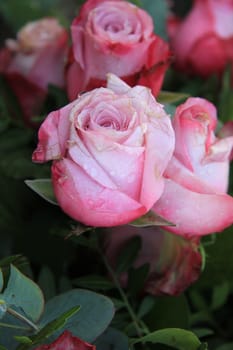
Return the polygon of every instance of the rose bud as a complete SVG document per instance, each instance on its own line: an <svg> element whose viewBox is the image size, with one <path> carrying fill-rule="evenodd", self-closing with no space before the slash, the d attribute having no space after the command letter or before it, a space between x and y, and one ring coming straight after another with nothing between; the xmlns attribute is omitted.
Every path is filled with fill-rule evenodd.
<svg viewBox="0 0 233 350"><path fill-rule="evenodd" d="M233 63L233 20L233 2L230 0L193 0L193 6L187 16L182 20L173 15L168 18L168 23L167 27L170 38L171 46L175 56L175 66L182 71L192 74L196 74L203 77L207 77L214 73L218 75L222 73L228 62Z"/></svg>
<svg viewBox="0 0 233 350"><path fill-rule="evenodd" d="M22 109L25 120L28 124L33 124L30 119L38 113L47 95L48 89L48 85L51 84L63 88L65 83L64 76L65 60L68 48L68 35L65 29L61 27L57 20L53 18L45 18L27 24L18 32L16 40L10 39L6 40L6 46L0 53L0 72L6 79L17 98Z"/></svg>
<svg viewBox="0 0 233 350"><path fill-rule="evenodd" d="M75 99L80 92L89 90L101 86L106 86L106 73L113 73L119 76L131 86L138 85L148 86L156 97L162 84L165 72L169 64L170 58L170 53L168 45L159 37L153 33L153 21L149 14L128 1L116 0L88 0L82 7L79 14L74 20L71 27L72 41L73 43L67 73L67 89L70 100Z"/></svg>
<svg viewBox="0 0 233 350"><path fill-rule="evenodd" d="M140 228L127 225L108 229L102 234L105 255L114 269L116 268L117 258L127 242L135 236L141 237L141 248L133 264L133 268L138 268L145 264L149 264L149 271L145 281L145 285L142 287L142 291L154 295L178 295L181 293L198 278L201 270L202 260L201 255L198 249L198 240L187 240L165 231L158 227L146 227ZM127 287L128 273L121 273L120 280L122 286Z"/></svg>
<svg viewBox="0 0 233 350"><path fill-rule="evenodd" d="M164 179L163 174L172 155L174 148L174 134L169 117L147 88L140 86L131 88L116 76L109 75L107 88L98 88L82 95L76 100L58 111L50 113L40 128L38 146L33 155L33 161L38 162L45 162L53 159L52 170L52 183L57 200L63 210L74 219L91 226L113 226L127 223L145 214L161 196L164 188Z"/></svg>
<svg viewBox="0 0 233 350"><path fill-rule="evenodd" d="M64 331L53 343L49 344L42 345L38 347L35 348L35 350L95 350L96 348L95 346L88 343L84 341L79 338L74 336L68 331Z"/></svg>
<svg viewBox="0 0 233 350"><path fill-rule="evenodd" d="M215 106L207 100L200 98L189 98L185 103L180 105L176 110L173 121L173 125L175 132L176 141L174 154L165 172L165 189L159 201L154 205L153 210L167 220L175 224L177 226L168 226L167 230L189 237L194 236L200 236L221 231L233 223L233 198L225 193L227 192L229 173L229 159L233 144L233 137L217 138L214 133L217 125L217 118Z"/></svg>

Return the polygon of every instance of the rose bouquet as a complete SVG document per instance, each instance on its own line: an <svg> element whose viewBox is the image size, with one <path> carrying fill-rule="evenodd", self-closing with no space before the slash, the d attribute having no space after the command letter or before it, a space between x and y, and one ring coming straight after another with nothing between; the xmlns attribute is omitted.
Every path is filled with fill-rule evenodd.
<svg viewBox="0 0 233 350"><path fill-rule="evenodd" d="M0 263L0 349L7 350L47 349L110 350L148 349L207 350L209 345L214 350L232 349L232 329L230 310L232 295L233 200L232 193L231 163L233 151L232 112L232 39L233 29L231 0L188 1L185 7L180 1L158 1L94 0L65 3L51 0L52 6L45 9L42 0L36 5L30 0L28 23L19 19L25 5L21 4L21 12L13 0L14 16L9 4L0 5L0 16L3 20L4 41L0 50L0 114L0 185L1 230ZM50 96L51 85L55 89Z"/></svg>

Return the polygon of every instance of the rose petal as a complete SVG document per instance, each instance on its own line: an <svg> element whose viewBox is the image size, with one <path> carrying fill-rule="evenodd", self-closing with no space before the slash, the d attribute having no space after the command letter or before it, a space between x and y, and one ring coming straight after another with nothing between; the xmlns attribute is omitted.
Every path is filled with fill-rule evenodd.
<svg viewBox="0 0 233 350"><path fill-rule="evenodd" d="M32 156L33 161L42 163L54 159L58 159L64 156L66 151L67 141L69 138L69 134L70 124L68 116L75 102L73 102L59 110L54 112L51 112L41 126L39 130L38 135L39 140L38 145Z"/></svg>
<svg viewBox="0 0 233 350"><path fill-rule="evenodd" d="M145 154L144 169L141 190L141 203L147 203L148 207L146 208L150 209L153 204L159 199L164 189L164 185L163 174L172 156L174 144L174 134L169 122L170 122L168 118L158 118L154 117L149 125L148 123L147 130L145 136L145 143L150 146L145 148Z"/></svg>
<svg viewBox="0 0 233 350"><path fill-rule="evenodd" d="M95 346L88 343L84 341L79 338L74 336L68 331L64 331L53 343L49 344L42 345L38 347L35 348L35 350L95 350L96 348Z"/></svg>
<svg viewBox="0 0 233 350"><path fill-rule="evenodd" d="M140 201L139 193L141 185L142 174L144 155L144 147L129 147L116 143L96 133L85 133L85 144L92 156L110 178L114 182L115 186L135 200ZM146 202L142 204L146 206Z"/></svg>
<svg viewBox="0 0 233 350"><path fill-rule="evenodd" d="M165 182L165 188L162 196L158 202L152 207L155 212L176 225L177 226L172 226L166 227L167 230L186 237L199 236L221 231L225 228L233 223L233 199L231 196L224 194L201 194L193 192L183 187L171 180L167 179Z"/></svg>
<svg viewBox="0 0 233 350"><path fill-rule="evenodd" d="M87 175L83 170L69 159L65 159L61 161L54 162L52 168L52 178L55 194L62 209L70 216L74 219L87 225L96 226L114 226L127 223L144 214L145 214L146 210L140 203L130 198L125 194L117 190L112 190L101 186Z"/></svg>

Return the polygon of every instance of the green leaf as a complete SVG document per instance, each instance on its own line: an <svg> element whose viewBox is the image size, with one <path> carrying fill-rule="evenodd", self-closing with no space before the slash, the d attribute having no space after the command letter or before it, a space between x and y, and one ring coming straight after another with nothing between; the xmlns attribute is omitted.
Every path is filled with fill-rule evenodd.
<svg viewBox="0 0 233 350"><path fill-rule="evenodd" d="M112 301L108 298L104 296L87 290L74 289L57 296L49 300L45 307L45 311L40 322L40 327L44 327L47 323L56 318L62 313L68 309L78 304L81 308L80 311L67 321L66 325L66 329L73 333L76 336L89 342L93 342L99 335L105 331L112 319L114 314L114 307ZM57 337L60 334L56 334Z"/></svg>
<svg viewBox="0 0 233 350"><path fill-rule="evenodd" d="M216 235L216 240L215 244L205 246L205 250L207 258L206 266L199 279L196 283L196 286L201 289L206 288L210 288L218 284L226 283L224 282L227 281L232 285L233 266L232 261L233 239L233 225L220 234Z"/></svg>
<svg viewBox="0 0 233 350"><path fill-rule="evenodd" d="M212 329L208 328L193 328L192 331L196 334L198 338L200 338L212 335L214 334L214 331Z"/></svg>
<svg viewBox="0 0 233 350"><path fill-rule="evenodd" d="M129 350L128 337L123 333L113 328L109 327L97 340L95 344L97 350Z"/></svg>
<svg viewBox="0 0 233 350"><path fill-rule="evenodd" d="M211 307L214 311L215 310L223 306L226 302L230 293L230 286L228 282L226 281L222 283L222 284L214 286L213 291L212 299L212 303Z"/></svg>
<svg viewBox="0 0 233 350"><path fill-rule="evenodd" d="M201 344L198 349L199 350L208 350L208 344L206 343L201 343Z"/></svg>
<svg viewBox="0 0 233 350"><path fill-rule="evenodd" d="M43 295L39 287L30 279L24 275L15 267L11 264L10 275L6 289L4 291L3 296L7 304L22 308L26 315L30 317L32 321L36 322L40 317L43 311L44 307L44 300Z"/></svg>
<svg viewBox="0 0 233 350"><path fill-rule="evenodd" d="M25 336L14 336L14 337L19 343L24 344L29 344L30 346L33 345L33 342L29 337Z"/></svg>
<svg viewBox="0 0 233 350"><path fill-rule="evenodd" d="M188 98L190 95L185 93L164 91L160 91L159 95L157 97L158 102L164 104L172 104L178 102L180 102Z"/></svg>
<svg viewBox="0 0 233 350"><path fill-rule="evenodd" d="M139 227L158 226L175 226L174 224L168 221L152 211L149 211L148 213L129 223L129 225Z"/></svg>
<svg viewBox="0 0 233 350"><path fill-rule="evenodd" d="M58 282L58 286L59 294L66 292L72 289L72 284L71 280L67 277L68 276L62 275L59 280Z"/></svg>
<svg viewBox="0 0 233 350"><path fill-rule="evenodd" d="M4 283L2 271L0 268L0 293L2 291Z"/></svg>
<svg viewBox="0 0 233 350"><path fill-rule="evenodd" d="M0 345L0 350L7 350L4 346Z"/></svg>
<svg viewBox="0 0 233 350"><path fill-rule="evenodd" d="M114 288L114 284L108 279L102 276L98 275L88 275L78 278L72 280L72 283L76 286L90 289L97 290L109 290Z"/></svg>
<svg viewBox="0 0 233 350"><path fill-rule="evenodd" d="M231 343L227 343L220 346L215 349L217 350L232 350L233 348L233 342L229 342Z"/></svg>
<svg viewBox="0 0 233 350"><path fill-rule="evenodd" d="M0 260L0 267L3 269L8 267L12 264L17 267L21 267L28 264L27 258L19 254L15 255L9 256Z"/></svg>
<svg viewBox="0 0 233 350"><path fill-rule="evenodd" d="M138 339L134 339L132 340L132 344L148 342L154 343L158 343L170 346L176 348L174 349L183 350L199 350L201 343L194 333L193 333L189 331L177 328L168 328L166 329L158 330L143 337Z"/></svg>
<svg viewBox="0 0 233 350"><path fill-rule="evenodd" d="M164 108L166 112L166 113L172 117L174 116L176 110L176 106L172 104L166 103L164 104Z"/></svg>
<svg viewBox="0 0 233 350"><path fill-rule="evenodd" d="M6 152L10 152L18 148L22 149L23 146L28 146L32 139L33 135L31 130L22 129L18 128L9 128L1 134L0 145L0 149L2 153L8 151Z"/></svg>
<svg viewBox="0 0 233 350"><path fill-rule="evenodd" d="M56 331L64 327L69 319L73 318L74 315L80 310L80 306L78 305L73 307L59 316L58 318L52 321L47 324L34 336L32 336L33 342L36 343L37 343L47 338Z"/></svg>
<svg viewBox="0 0 233 350"><path fill-rule="evenodd" d="M0 299L0 319L2 319L5 315L7 311L7 306L4 300L2 299ZM1 295L0 295L1 297L3 296Z"/></svg>
<svg viewBox="0 0 233 350"><path fill-rule="evenodd" d="M120 255L117 258L116 269L117 273L121 273L126 271L131 267L137 256L141 247L141 239L138 235L128 240L121 251Z"/></svg>
<svg viewBox="0 0 233 350"><path fill-rule="evenodd" d="M177 297L165 296L160 296L159 298L155 298L155 305L148 313L145 317L145 321L148 325L150 329L177 328L187 328L191 325L189 321L190 317L189 305L186 298L184 294ZM159 317L155 317L154 314L159 315Z"/></svg>
<svg viewBox="0 0 233 350"><path fill-rule="evenodd" d="M33 180L25 180L25 183L34 191L39 195L50 203L56 205L58 204L53 190L51 179L37 179Z"/></svg>
<svg viewBox="0 0 233 350"><path fill-rule="evenodd" d="M4 16L14 29L17 30L21 27L27 22L40 18L48 16L52 16L57 8L58 0L41 0L36 2L27 0L21 0L20 3L16 0L10 0L6 1L0 1L0 10ZM17 16L14 15L17 13Z"/></svg>
<svg viewBox="0 0 233 350"><path fill-rule="evenodd" d="M146 263L136 268L132 267L129 269L128 274L128 289L130 290L130 294L133 296L135 296L142 292L145 282L148 276L150 267L149 263Z"/></svg>
<svg viewBox="0 0 233 350"><path fill-rule="evenodd" d="M19 179L23 180L29 176L32 177L41 177L48 176L48 164L44 164L40 167L36 164L31 161L32 150L26 145L26 146L14 149L2 155L0 161L0 167L4 174L10 178Z"/></svg>
<svg viewBox="0 0 233 350"><path fill-rule="evenodd" d="M222 122L226 122L230 120L233 120L233 91L231 85L232 78L231 75L231 69L230 65L226 68L222 81L222 87L219 99L218 112L220 119Z"/></svg>
<svg viewBox="0 0 233 350"><path fill-rule="evenodd" d="M41 270L40 271L37 282L39 286L43 292L45 299L48 300L56 295L56 287L55 278L52 272L47 266L43 266Z"/></svg>
<svg viewBox="0 0 233 350"><path fill-rule="evenodd" d="M26 350L33 345L37 345L50 337L53 333L62 328L63 329L68 320L72 317L80 310L80 306L75 306L61 315L56 319L52 321L47 324L36 334L30 337L23 337L30 340L32 342L29 342L29 341L22 343L26 345L21 345L16 349L21 350Z"/></svg>
<svg viewBox="0 0 233 350"><path fill-rule="evenodd" d="M139 307L139 309L137 313L137 315L139 319L144 317L153 307L155 303L155 298L151 296L146 296L142 301Z"/></svg>

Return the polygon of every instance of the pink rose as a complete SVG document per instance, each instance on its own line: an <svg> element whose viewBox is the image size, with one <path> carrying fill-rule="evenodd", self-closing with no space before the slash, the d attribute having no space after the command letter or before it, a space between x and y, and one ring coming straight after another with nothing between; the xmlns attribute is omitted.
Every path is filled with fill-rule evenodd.
<svg viewBox="0 0 233 350"><path fill-rule="evenodd" d="M166 69L169 63L170 54L168 46L162 39L153 33L153 25L152 18L145 11L126 1L118 0L87 0L81 9L80 13L74 20L71 27L72 39L73 44L70 56L70 61L67 72L67 87L70 100L75 99L80 92L92 89L106 84L106 77L107 73L113 73L117 75L127 82L130 86L139 85L150 87L154 95L157 95L161 87Z"/></svg>
<svg viewBox="0 0 233 350"><path fill-rule="evenodd" d="M59 25L56 19L50 18L45 18L40 20L26 24L18 33L16 40L10 39L6 40L6 47L0 53L0 71L4 76L18 99L26 120L30 125L30 118L34 115L39 112L40 108L46 97L48 85L52 84L59 87L63 87L65 83L64 76L65 59L68 47L68 35L65 29Z"/></svg>
<svg viewBox="0 0 233 350"><path fill-rule="evenodd" d="M52 171L52 180L56 197L62 209L73 218L87 225L98 226L112 226L127 223L146 213L161 196L164 186L163 174L174 149L174 135L170 120L159 103L157 103L147 88L139 86L132 88L115 76L111 74L108 81L107 88L99 88L82 95L72 103L57 111L50 113L39 130L39 144L33 155L33 161L42 162L53 160Z"/></svg>
<svg viewBox="0 0 233 350"><path fill-rule="evenodd" d="M103 235L103 240L105 255L111 264L115 269L117 259L125 244L131 239L136 236L141 237L141 248L133 265L135 269L145 264L149 264L149 272L142 290L153 295L177 295L181 293L198 278L201 270L202 259L198 247L198 240L186 240L182 238L164 231L158 227L139 228L127 225L108 229ZM128 278L127 273L121 273L120 280L122 285L126 287Z"/></svg>
<svg viewBox="0 0 233 350"><path fill-rule="evenodd" d="M45 345L42 345L34 349L37 350L95 350L96 348L95 346L88 343L84 341L79 338L74 336L68 331L64 331L53 343Z"/></svg>
<svg viewBox="0 0 233 350"><path fill-rule="evenodd" d="M233 0L194 0L193 6L189 14L182 20L172 15L168 20L168 31L171 41L171 46L174 52L176 65L179 69L189 73L193 73L201 76L206 77L214 73L221 74L229 60L233 65Z"/></svg>
<svg viewBox="0 0 233 350"><path fill-rule="evenodd" d="M176 139L175 152L165 172L166 182L163 194L159 201L154 205L153 210L163 217L176 225L167 227L167 230L186 236L204 235L222 230L233 223L233 198L226 194L228 185L229 167L229 158L233 144L233 137L228 137L220 139L216 137L214 133L217 123L216 110L213 104L201 98L189 98L186 102L177 108L173 122Z"/></svg>

